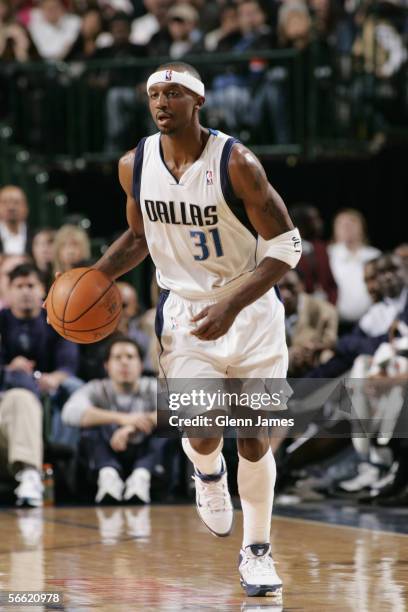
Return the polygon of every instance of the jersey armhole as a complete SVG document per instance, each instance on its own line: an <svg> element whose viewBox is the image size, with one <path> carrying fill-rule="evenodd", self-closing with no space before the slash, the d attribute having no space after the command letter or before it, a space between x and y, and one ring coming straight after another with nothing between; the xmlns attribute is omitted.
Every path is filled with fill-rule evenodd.
<svg viewBox="0 0 408 612"><path fill-rule="evenodd" d="M136 148L135 153L133 172L133 196L136 201L140 203L141 176L142 172L144 153L144 148L145 142L147 137L143 137L139 142Z"/></svg>
<svg viewBox="0 0 408 612"><path fill-rule="evenodd" d="M245 207L243 200L237 197L234 191L231 181L229 171L229 161L233 146L241 143L238 139L231 137L225 142L220 161L220 178L222 193L226 203L234 215L254 237L257 237L257 232L250 222Z"/></svg>
<svg viewBox="0 0 408 612"><path fill-rule="evenodd" d="M229 172L229 162L233 145L241 142L237 139L231 137L225 142L220 161L220 171L221 185L223 196L226 202L231 208L243 205L242 200L237 197L233 189Z"/></svg>

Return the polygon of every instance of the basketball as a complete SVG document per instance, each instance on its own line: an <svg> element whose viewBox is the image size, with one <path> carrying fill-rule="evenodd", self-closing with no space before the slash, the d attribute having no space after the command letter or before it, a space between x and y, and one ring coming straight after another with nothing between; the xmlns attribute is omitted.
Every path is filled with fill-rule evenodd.
<svg viewBox="0 0 408 612"><path fill-rule="evenodd" d="M92 268L83 267L73 269L63 274L54 281L46 300L46 306L49 324L65 339L78 343L87 344L97 342L110 335L116 328L121 314L122 308L120 293L114 282L101 272Z"/></svg>

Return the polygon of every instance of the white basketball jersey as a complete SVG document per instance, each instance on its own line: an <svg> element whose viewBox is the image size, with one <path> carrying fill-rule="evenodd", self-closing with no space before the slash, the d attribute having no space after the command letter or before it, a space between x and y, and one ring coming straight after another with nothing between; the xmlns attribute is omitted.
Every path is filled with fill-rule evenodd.
<svg viewBox="0 0 408 612"><path fill-rule="evenodd" d="M136 148L133 181L134 197L140 204L144 222L145 235L150 253L157 270L157 280L160 287L170 290L185 298L215 297L242 281L244 277L256 267L257 234L250 226L243 203L233 194L228 173L228 163L232 147L238 141L220 132L210 129L210 135L202 154L183 175L179 181L171 174L164 161L161 146L160 133L143 139Z"/></svg>

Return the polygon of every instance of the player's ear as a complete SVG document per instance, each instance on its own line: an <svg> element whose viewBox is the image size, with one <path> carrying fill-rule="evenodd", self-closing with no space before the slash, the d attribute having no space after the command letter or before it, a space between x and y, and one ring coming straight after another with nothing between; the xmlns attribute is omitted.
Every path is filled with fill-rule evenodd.
<svg viewBox="0 0 408 612"><path fill-rule="evenodd" d="M199 96L196 98L196 102L195 107L199 110L202 108L205 102L205 98L203 96Z"/></svg>

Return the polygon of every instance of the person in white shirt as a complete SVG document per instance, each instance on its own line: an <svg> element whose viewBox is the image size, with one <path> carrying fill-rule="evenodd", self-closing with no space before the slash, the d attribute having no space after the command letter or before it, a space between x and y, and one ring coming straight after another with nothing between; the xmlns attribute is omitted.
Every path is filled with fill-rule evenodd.
<svg viewBox="0 0 408 612"><path fill-rule="evenodd" d="M18 187L13 185L7 185L0 190L0 252L9 255L23 255L27 250L27 235L28 233L26 221L28 216L28 204L24 191Z"/></svg>
<svg viewBox="0 0 408 612"><path fill-rule="evenodd" d="M51 60L59 60L64 58L72 46L79 33L81 25L81 18L73 14L67 13L61 0L42 0L38 8L31 10L30 22L28 28L34 42L41 56L46 59Z"/></svg>
<svg viewBox="0 0 408 612"><path fill-rule="evenodd" d="M338 287L338 297L337 304L340 320L343 324L350 326L357 322L367 311L371 304L371 300L364 281L364 264L380 255L380 251L368 245L365 220L359 211L352 209L345 209L337 214L334 220L333 228L334 240L328 249L331 269Z"/></svg>
<svg viewBox="0 0 408 612"><path fill-rule="evenodd" d="M144 45L148 44L153 35L166 25L167 11L171 4L170 0L144 0L143 4L146 10L146 14L135 19L132 24L130 40L133 44Z"/></svg>

